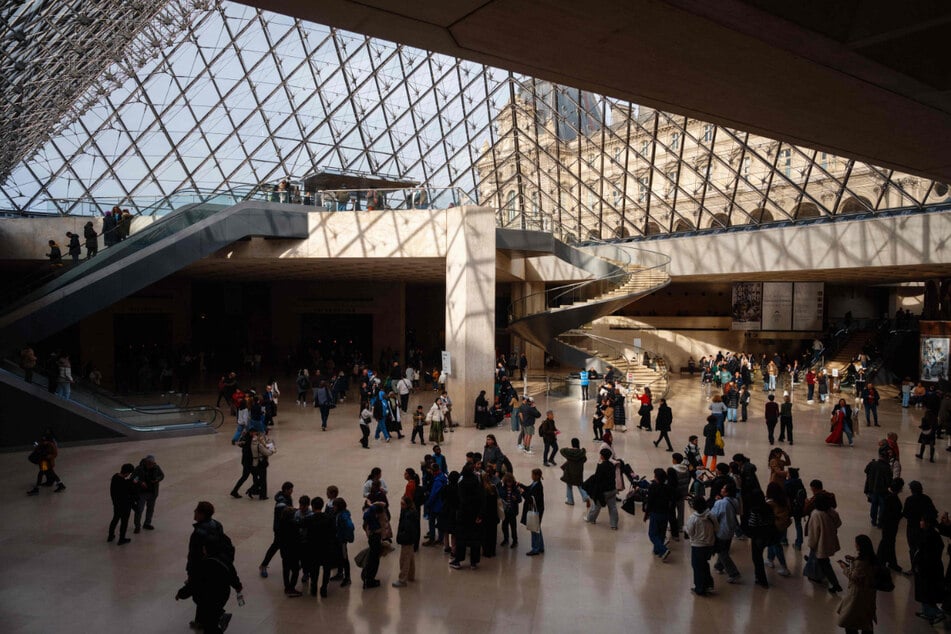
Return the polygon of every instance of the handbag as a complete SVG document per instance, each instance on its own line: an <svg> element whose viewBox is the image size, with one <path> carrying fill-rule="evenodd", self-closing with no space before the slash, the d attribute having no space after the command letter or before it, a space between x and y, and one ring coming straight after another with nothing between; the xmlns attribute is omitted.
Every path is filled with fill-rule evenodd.
<svg viewBox="0 0 951 634"><path fill-rule="evenodd" d="M369 548L363 548L354 558L354 562L359 568L363 568L366 562L366 560L369 554Z"/></svg>
<svg viewBox="0 0 951 634"><path fill-rule="evenodd" d="M715 444L719 449L723 449L725 445L723 438L719 430L717 430L715 437Z"/></svg>
<svg viewBox="0 0 951 634"><path fill-rule="evenodd" d="M525 524L526 528L531 532L540 532L540 517L538 512L534 510L529 510L526 515L526 519Z"/></svg>
<svg viewBox="0 0 951 634"><path fill-rule="evenodd" d="M497 511L498 517L500 521L504 521L506 512L505 511L505 505L501 498L497 498Z"/></svg>
<svg viewBox="0 0 951 634"><path fill-rule="evenodd" d="M811 581L818 583L823 583L825 579L823 574L819 568L817 561L817 558L814 551L810 551L805 565L803 569L803 575Z"/></svg>

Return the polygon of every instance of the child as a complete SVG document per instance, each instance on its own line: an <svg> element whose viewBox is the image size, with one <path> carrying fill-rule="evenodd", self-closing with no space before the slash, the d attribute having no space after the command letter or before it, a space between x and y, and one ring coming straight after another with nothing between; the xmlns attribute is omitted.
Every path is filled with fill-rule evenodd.
<svg viewBox="0 0 951 634"><path fill-rule="evenodd" d="M415 439L417 435L419 436L421 445L425 445L425 440L423 434L423 427L425 423L425 415L422 405L418 405L413 415L413 426L411 438L411 443L415 445Z"/></svg>

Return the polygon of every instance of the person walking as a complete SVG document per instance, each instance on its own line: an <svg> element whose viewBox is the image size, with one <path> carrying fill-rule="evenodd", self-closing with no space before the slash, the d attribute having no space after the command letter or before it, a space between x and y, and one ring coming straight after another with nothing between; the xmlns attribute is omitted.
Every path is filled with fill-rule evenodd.
<svg viewBox="0 0 951 634"><path fill-rule="evenodd" d="M870 517L872 526L879 527L881 523L881 514L883 510L885 498L892 480L892 471L888 459L887 445L879 450L877 459L872 460L865 468L865 479L864 492L870 504Z"/></svg>
<svg viewBox="0 0 951 634"><path fill-rule="evenodd" d="M919 427L920 431L918 439L919 449L915 456L918 459L923 459L926 448L930 450L929 457L929 462L934 463L935 448L937 431L938 427L937 422L937 416L935 412L931 410L926 410Z"/></svg>
<svg viewBox="0 0 951 634"><path fill-rule="evenodd" d="M617 488L615 476L616 468L611 451L607 448L599 450L599 462L594 473L585 481L582 488L590 495L590 499L595 503L585 516L585 521L594 525L602 508L607 507L609 515L609 523L611 530L617 530L619 519L617 509Z"/></svg>
<svg viewBox="0 0 951 634"><path fill-rule="evenodd" d="M584 479L583 475L584 465L587 459L585 449L580 446L580 439L572 438L570 447L561 449L560 453L564 459L561 479L566 485L566 505L574 506L573 488L577 487L585 504L590 507L589 496L582 486Z"/></svg>
<svg viewBox="0 0 951 634"><path fill-rule="evenodd" d="M439 444L445 442L444 429L444 420L438 397L437 397L426 416L425 421L430 424L429 437L429 443Z"/></svg>
<svg viewBox="0 0 951 634"><path fill-rule="evenodd" d="M714 414L707 416L707 422L702 431L705 440L702 461L703 467L712 470L716 467L718 456L724 455L723 439L718 427L718 417Z"/></svg>
<svg viewBox="0 0 951 634"><path fill-rule="evenodd" d="M903 568L897 563L896 546L897 535L902 515L902 502L899 497L905 482L900 478L893 478L888 487L888 492L884 500L880 517L880 527L882 531L882 536L876 554L879 562L894 571L901 573Z"/></svg>
<svg viewBox="0 0 951 634"><path fill-rule="evenodd" d="M921 516L919 521L920 537L917 549L912 559L912 568L914 575L914 588L915 600L921 603L921 610L915 614L932 625L945 619L945 615L937 605L945 599L943 559L944 543L937 529L938 520L936 512L929 511Z"/></svg>
<svg viewBox="0 0 951 634"><path fill-rule="evenodd" d="M384 523L386 515L386 505L382 502L377 502L368 506L363 515L363 527L368 540L368 551L361 575L363 582L363 589L371 589L381 586L380 581L376 578L383 546Z"/></svg>
<svg viewBox="0 0 951 634"><path fill-rule="evenodd" d="M829 496L817 495L806 527L807 543L810 550L810 558L815 558L815 563L818 569L828 583L828 591L833 594L843 591L831 565L830 558L841 549L838 538L838 529L841 525L841 520L837 512L832 507L832 501Z"/></svg>
<svg viewBox="0 0 951 634"><path fill-rule="evenodd" d="M269 466L269 459L276 451L275 444L270 440L266 428L263 433L252 430L251 444L253 485L246 494L251 497L258 494L260 501L269 499L267 492L267 470Z"/></svg>
<svg viewBox="0 0 951 634"><path fill-rule="evenodd" d="M258 432L252 431L245 431L236 443L240 447L241 453L241 459L242 473L238 480L235 484L230 493L231 497L238 499L243 498L239 491L240 487L252 476L253 472L252 437Z"/></svg>
<svg viewBox="0 0 951 634"><path fill-rule="evenodd" d="M110 493L113 509L113 516L109 526L107 542L111 542L115 540L116 527L119 526L119 539L117 544L121 546L131 542L127 537L129 519L133 506L133 499L137 493L132 478L134 467L130 462L121 466L120 471L112 476L110 487Z"/></svg>
<svg viewBox="0 0 951 634"><path fill-rule="evenodd" d="M546 417L539 427L539 434L542 438L544 447L543 450L543 466L556 466L555 457L558 451L557 435L561 432L557 429L552 409L546 412Z"/></svg>
<svg viewBox="0 0 951 634"><path fill-rule="evenodd" d="M321 419L321 431L326 431L327 427L330 410L336 406L333 397L332 393L326 381L321 381L314 394L316 407L319 408Z"/></svg>
<svg viewBox="0 0 951 634"><path fill-rule="evenodd" d="M865 407L865 414L867 426L871 426L874 418L874 426L879 427L878 413L877 411L880 400L880 396L874 385L868 383L861 395L863 404Z"/></svg>
<svg viewBox="0 0 951 634"><path fill-rule="evenodd" d="M691 545L691 565L693 572L693 587L691 591L698 596L704 596L714 591L714 581L710 571L709 560L713 554L716 542L716 536L719 526L717 519L710 512L705 498L699 496L693 499L692 506L694 511L687 520L685 530Z"/></svg>
<svg viewBox="0 0 951 634"><path fill-rule="evenodd" d="M779 415L780 427L779 442L781 443L788 440L790 446L794 445L793 438L793 419L792 415L793 407L791 402L790 395L786 394L780 407Z"/></svg>
<svg viewBox="0 0 951 634"><path fill-rule="evenodd" d="M673 452L673 448L669 436L671 430L672 420L672 411L665 398L661 398L659 402L659 407L655 422L657 431L660 432L658 438L653 443L656 448L661 441L665 441L667 446L666 452Z"/></svg>
<svg viewBox="0 0 951 634"><path fill-rule="evenodd" d="M739 514L740 504L736 497L736 485L731 481L726 481L716 496L711 513L718 523L715 550L717 558L714 568L720 573L727 573L727 582L731 584L739 583L741 575L730 554L731 544L739 524Z"/></svg>
<svg viewBox="0 0 951 634"><path fill-rule="evenodd" d="M205 633L218 634L226 628L231 616L223 610L232 588L241 593L242 586L233 567L235 550L231 541L225 533L222 524L214 519L215 508L209 501L200 501L195 508L193 530L189 539L186 566L186 583L176 596L176 600L192 597L196 605L196 617L189 625L194 629L202 629Z"/></svg>
<svg viewBox="0 0 951 634"><path fill-rule="evenodd" d="M654 478L650 484L647 493L647 498L643 506L645 522L649 522L648 527L648 535L653 546L653 555L667 561L671 553L665 542L669 515L672 501L670 489L667 485L667 474L665 470L660 468L654 468ZM715 426L715 421L711 424Z"/></svg>
<svg viewBox="0 0 951 634"><path fill-rule="evenodd" d="M39 467L34 487L27 492L27 496L35 496L39 494L39 487L45 478L48 483L55 483L54 492L62 492L66 487L54 470L56 458L58 457L58 446L51 433L44 433L34 447L29 457L30 461Z"/></svg>
<svg viewBox="0 0 951 634"><path fill-rule="evenodd" d="M866 535L859 535L855 537L856 556L846 556L845 561L841 560L837 562L848 580L846 593L836 610L838 616L837 625L845 629L846 634L871 633L877 620L876 605L875 569L878 563L870 538Z"/></svg>
<svg viewBox="0 0 951 634"><path fill-rule="evenodd" d="M765 419L768 435L768 443L771 445L775 444L774 437L775 430L780 414L780 410L779 406L775 401L775 395L770 393L766 404L765 405Z"/></svg>

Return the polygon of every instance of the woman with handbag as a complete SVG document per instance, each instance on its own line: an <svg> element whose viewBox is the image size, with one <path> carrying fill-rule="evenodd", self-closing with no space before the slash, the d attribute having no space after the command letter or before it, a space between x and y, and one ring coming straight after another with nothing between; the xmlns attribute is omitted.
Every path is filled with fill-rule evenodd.
<svg viewBox="0 0 951 634"><path fill-rule="evenodd" d="M531 471L532 482L528 485L519 484L518 487L525 502L522 513L521 521L531 533L531 549L526 553L529 557L545 553L544 541L541 526L541 522L544 511L544 492L542 482L542 469L536 468Z"/></svg>
<svg viewBox="0 0 951 634"><path fill-rule="evenodd" d="M718 426L718 418L716 414L712 414L707 417L707 423L704 427L702 433L705 439L702 461L704 468L715 469L718 457L724 455L724 450L723 441Z"/></svg>
<svg viewBox="0 0 951 634"><path fill-rule="evenodd" d="M652 431L651 422L651 417L650 413L653 409L652 404L652 394L650 388L645 386L643 391L644 392L638 395L635 393L636 397L641 403L638 412L640 419L638 426L638 428Z"/></svg>

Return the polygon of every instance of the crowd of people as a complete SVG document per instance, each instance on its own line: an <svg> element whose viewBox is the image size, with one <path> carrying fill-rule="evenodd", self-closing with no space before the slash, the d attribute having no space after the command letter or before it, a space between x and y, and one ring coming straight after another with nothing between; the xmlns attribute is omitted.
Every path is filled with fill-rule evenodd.
<svg viewBox="0 0 951 634"><path fill-rule="evenodd" d="M389 550L400 551L391 584L399 589L416 580L416 560L421 548L442 549L450 569L477 568L504 546L516 548L527 530L531 558L546 553L542 524L546 501L544 481L560 465L566 505L575 506L577 493L585 506L584 521L596 525L606 508L608 529L621 529L621 510L643 519L653 555L662 563L676 563L672 542L688 541L693 594L705 597L716 591L714 572L725 575L728 584L739 584L748 573L762 589L791 574L789 557L804 556L803 576L834 594L845 594L837 611L839 625L850 631L872 631L876 614L875 592L890 590L887 571L912 573L919 617L935 624L945 618L945 595L942 535L951 536L951 519L939 513L917 480L907 484L911 493L904 501L898 436L893 431L882 437L866 470L864 492L870 503L870 524L882 531L877 548L869 535L859 534L842 560L836 496L818 479L805 480L793 461L793 401L780 384L767 377L762 418L770 450L761 464L738 452L726 461L726 439L743 431L727 428L757 419L751 402L752 368L745 379L743 355L725 355L708 366L725 369L707 407L709 412L701 430L678 452L671 439L675 413L665 397L658 399L656 413L650 388L628 390L611 367L601 378L589 371L581 398L594 395L591 428L597 450L591 462L581 439L575 436L562 448L555 409L540 412L532 396L518 395L509 378L509 363L499 361L493 404L482 390L474 402L473 420L479 429L503 429L508 418L520 464L535 455L536 434L543 443L541 464L519 478L495 431L486 434L482 452L467 452L464 462L451 470L441 447L457 425L448 391L436 378L432 404L409 409L410 395L428 399L413 370L394 363L382 374L365 366L352 376L302 369L297 373L296 407L314 409L321 431L331 429L336 404L353 396L358 402L359 445L369 447L371 430L380 446L407 436L423 450L421 463L403 469L404 488L390 489L377 466L362 483L359 520L363 536L358 538L353 515L334 484L319 495L294 496L293 483L285 482L274 496L273 538L258 569L265 578L273 556L281 555L284 595L328 597L331 580L350 585L352 561L360 567L363 589L378 588L382 555ZM260 391L239 388L237 374L228 372L218 383L219 399L231 407L236 426L232 442L240 448L242 473L230 496L269 500L266 471L278 448L270 431L278 420L280 389L273 378ZM198 605L193 623L213 632L228 626L224 606L231 589L242 588L233 567L234 551L209 502L201 502L195 512L195 533L189 546L188 579L178 598L193 597ZM107 540L128 545L127 527L133 515L134 532L151 529L162 471L150 455L137 466L125 463L111 479L113 514ZM649 438L656 449L664 444L670 458L638 475L618 452L613 435L624 432L636 406L637 430L660 433ZM949 412L945 396L925 393L917 458L934 460L934 445ZM832 410L830 443L852 443L858 413L844 397ZM57 444L45 437L36 450L39 470L34 496L45 482L65 488L53 470ZM870 384L855 387L869 428L878 426L878 390ZM908 564L899 563L895 540L903 518L906 522ZM750 543L749 569L737 554L736 541ZM250 477L253 485L242 494L240 489ZM833 562L838 563L846 582L841 582ZM413 431L404 436L403 420Z"/></svg>

